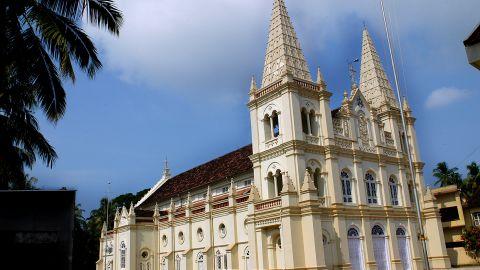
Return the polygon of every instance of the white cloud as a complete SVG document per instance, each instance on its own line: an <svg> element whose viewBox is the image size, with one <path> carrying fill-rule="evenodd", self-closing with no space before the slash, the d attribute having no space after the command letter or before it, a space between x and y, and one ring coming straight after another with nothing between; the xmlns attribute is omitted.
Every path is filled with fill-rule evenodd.
<svg viewBox="0 0 480 270"><path fill-rule="evenodd" d="M471 91L452 87L444 87L435 90L431 92L426 101L425 106L430 109L436 108L443 107L462 100L471 95Z"/></svg>
<svg viewBox="0 0 480 270"><path fill-rule="evenodd" d="M118 0L116 2L124 14L124 23L119 39L93 27L87 27L87 32L94 38L100 49L105 67L117 77L131 84L144 85L163 91L173 91L181 96L231 102L244 102L248 91L250 74L261 75L267 38L267 30L273 0L135 0ZM352 32L357 33L359 46L361 33L361 21L365 20L372 32L383 33L380 9L377 0L348 0L343 1L327 0L286 0L287 4L303 48L315 53L336 54L337 50L329 45L331 40L344 42ZM473 17L477 21L476 13L465 14L469 11L478 10L480 1L462 1L452 6L450 2L406 0L399 3L392 1L386 1L387 7L391 11L392 25L406 46L410 44L412 30L415 39L421 31L421 38L435 43L429 49L432 55L408 58L424 62L433 62L424 58L438 59L439 52L449 52L444 42L438 42L453 37L459 40L475 25L465 18ZM311 56L307 60L312 69L318 64L328 73L328 63L315 63ZM352 29L349 34L345 32L346 22L358 21L358 29ZM380 51L385 50L379 41L377 46ZM463 29L464 25L468 25L467 29ZM444 14L449 14L447 19Z"/></svg>

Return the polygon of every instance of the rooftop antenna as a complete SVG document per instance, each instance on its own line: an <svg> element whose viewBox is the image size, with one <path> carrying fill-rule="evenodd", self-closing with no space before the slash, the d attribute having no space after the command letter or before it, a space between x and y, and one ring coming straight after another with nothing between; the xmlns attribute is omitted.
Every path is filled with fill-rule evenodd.
<svg viewBox="0 0 480 270"><path fill-rule="evenodd" d="M351 86L355 86L356 84L356 74L357 72L354 67L354 63L360 62L358 58L355 58L355 59L347 61L348 65L349 72L349 76L351 84Z"/></svg>
<svg viewBox="0 0 480 270"><path fill-rule="evenodd" d="M416 210L417 216L419 223L420 235L420 239L422 243L422 247L424 258L424 265L426 270L430 270L430 267L428 259L428 254L427 245L423 225L418 194L414 170L413 167L413 161L411 153L410 145L408 142L408 136L404 136L404 144L407 152L408 158L409 168L413 183L413 189L414 197L416 205ZM381 7L383 19L387 40L389 51L390 58L392 66L395 84L397 96L404 133L407 131L405 118L402 103L399 85L396 67L390 35L388 24L385 13L384 2L383 0L380 0Z"/></svg>

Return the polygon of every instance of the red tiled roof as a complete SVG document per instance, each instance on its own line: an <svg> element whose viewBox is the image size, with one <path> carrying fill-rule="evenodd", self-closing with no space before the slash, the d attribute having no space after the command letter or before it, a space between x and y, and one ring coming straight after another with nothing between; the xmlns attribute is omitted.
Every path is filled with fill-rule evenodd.
<svg viewBox="0 0 480 270"><path fill-rule="evenodd" d="M231 178L238 175L252 171L253 165L249 157L252 153L252 145L248 145L189 170L171 178L166 182L138 207L140 209L152 206L155 202L159 202L179 195L192 190L208 186L220 181Z"/></svg>

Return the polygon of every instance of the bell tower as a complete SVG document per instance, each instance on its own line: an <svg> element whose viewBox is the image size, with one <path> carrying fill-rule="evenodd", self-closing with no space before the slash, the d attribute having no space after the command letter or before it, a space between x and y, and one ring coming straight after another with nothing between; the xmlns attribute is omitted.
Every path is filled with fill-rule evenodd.
<svg viewBox="0 0 480 270"><path fill-rule="evenodd" d="M257 88L256 80L252 78L250 90L250 100L248 104L250 110L252 133L253 157L255 184L262 199L278 197L285 186L293 187L298 194L302 184L306 169L310 170L312 174L317 170L317 175L314 179L317 188L322 169L317 163L307 164L309 158L303 152L309 147L317 147L325 144L329 139L333 139L333 133L329 134L328 130L332 130L331 125L331 115L329 101L331 95L328 91L320 69L317 70L317 80L313 82L312 77L290 18L287 11L284 0L274 0L269 30L261 87ZM316 161L322 157L315 157Z"/></svg>

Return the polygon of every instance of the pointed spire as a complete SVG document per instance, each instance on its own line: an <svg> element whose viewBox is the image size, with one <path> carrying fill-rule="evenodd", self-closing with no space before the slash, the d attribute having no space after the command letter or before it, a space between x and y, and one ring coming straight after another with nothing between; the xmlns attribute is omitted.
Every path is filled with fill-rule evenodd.
<svg viewBox="0 0 480 270"><path fill-rule="evenodd" d="M211 190L210 186L207 186L206 196L205 201L208 202L206 203L211 202L212 198Z"/></svg>
<svg viewBox="0 0 480 270"><path fill-rule="evenodd" d="M250 93L256 92L255 91L257 90L257 86L255 77L253 74L251 78Z"/></svg>
<svg viewBox="0 0 480 270"><path fill-rule="evenodd" d="M153 218L157 218L160 217L160 213L158 205L158 203L155 203L153 214Z"/></svg>
<svg viewBox="0 0 480 270"><path fill-rule="evenodd" d="M251 185L250 193L248 198L248 202L255 202L260 200L260 195L258 190L254 184Z"/></svg>
<svg viewBox="0 0 480 270"><path fill-rule="evenodd" d="M170 170L168 166L168 161L167 157L165 157L164 166L162 177L163 180L169 179L171 177Z"/></svg>
<svg viewBox="0 0 480 270"><path fill-rule="evenodd" d="M234 196L236 192L236 189L233 178L232 177L230 184L229 192L229 196Z"/></svg>
<svg viewBox="0 0 480 270"><path fill-rule="evenodd" d="M306 172L305 170L304 180L302 186L301 191L313 191L317 190L313 181L310 173L307 168Z"/></svg>
<svg viewBox="0 0 480 270"><path fill-rule="evenodd" d="M381 63L380 58L376 50L373 42L367 29L364 27L362 42L362 52L360 74L360 90L369 103L370 102L373 107L377 108L384 104L387 104L394 107L398 107L391 85L387 78L385 71Z"/></svg>
<svg viewBox="0 0 480 270"><path fill-rule="evenodd" d="M282 193L288 193L295 192L295 186L294 186L292 181L290 177L286 171L283 176L283 186L281 192Z"/></svg>
<svg viewBox="0 0 480 270"><path fill-rule="evenodd" d="M117 228L118 227L120 223L121 215L119 208L117 207L115 214L114 221L114 228Z"/></svg>
<svg viewBox="0 0 480 270"><path fill-rule="evenodd" d="M135 213L133 203L131 203L129 209L129 214L128 212L129 217L135 217Z"/></svg>
<svg viewBox="0 0 480 270"><path fill-rule="evenodd" d="M101 233L104 234L107 232L107 226L105 221L104 220L102 228Z"/></svg>
<svg viewBox="0 0 480 270"><path fill-rule="evenodd" d="M411 112L411 109L406 98L407 97L403 97L403 102L402 107L403 105L403 110L406 112Z"/></svg>
<svg viewBox="0 0 480 270"><path fill-rule="evenodd" d="M305 80L312 81L310 73L305 59L292 24L285 5L284 0L274 0L272 15L270 22L269 34L262 83L262 87L265 87L282 78L285 74L290 73L293 77Z"/></svg>
<svg viewBox="0 0 480 270"><path fill-rule="evenodd" d="M318 68L317 66L317 84L319 84L321 86L326 86L326 82L325 81L322 73L319 66Z"/></svg>
<svg viewBox="0 0 480 270"><path fill-rule="evenodd" d="M121 212L121 218L127 218L128 216L128 212L125 206L123 204Z"/></svg>

